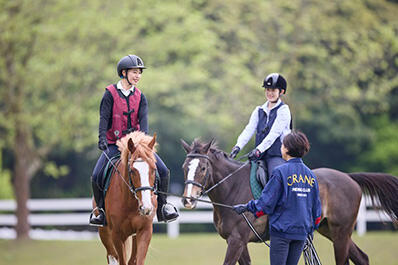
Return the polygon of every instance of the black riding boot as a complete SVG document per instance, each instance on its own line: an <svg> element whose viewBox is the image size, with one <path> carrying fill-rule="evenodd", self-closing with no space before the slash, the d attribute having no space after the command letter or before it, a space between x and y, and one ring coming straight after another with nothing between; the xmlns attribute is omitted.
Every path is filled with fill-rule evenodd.
<svg viewBox="0 0 398 265"><path fill-rule="evenodd" d="M173 221L177 219L179 215L177 210L172 204L168 203L167 202L167 195L162 193L158 193L157 196L158 207L157 208L157 218L159 222L169 222ZM169 172L166 177L160 178L159 184L158 186L158 190L162 192L168 192L169 180Z"/></svg>
<svg viewBox="0 0 398 265"><path fill-rule="evenodd" d="M96 182L92 181L92 187L95 201L96 201L97 208L95 208L99 211L99 215L97 216L94 215L94 209L90 216L89 224L93 226L99 226L101 227L106 225L106 221L104 207L104 202L103 193L99 188Z"/></svg>

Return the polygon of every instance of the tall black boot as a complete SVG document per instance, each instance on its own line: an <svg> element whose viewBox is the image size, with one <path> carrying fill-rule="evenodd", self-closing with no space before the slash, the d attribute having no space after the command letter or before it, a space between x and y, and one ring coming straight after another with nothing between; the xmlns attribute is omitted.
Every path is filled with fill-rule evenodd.
<svg viewBox="0 0 398 265"><path fill-rule="evenodd" d="M99 211L99 215L97 216L94 215L94 209L90 216L89 225L102 227L106 225L106 221L104 207L104 202L103 193L99 188L96 182L92 181L92 188L97 207L96 209Z"/></svg>
<svg viewBox="0 0 398 265"><path fill-rule="evenodd" d="M157 218L159 222L169 222L173 221L177 219L179 215L177 210L172 204L168 203L167 202L167 195L162 193L158 193L157 196L158 207L157 208ZM158 187L158 190L162 192L168 192L169 181L170 177L169 176L169 171L166 176L158 178L160 179Z"/></svg>

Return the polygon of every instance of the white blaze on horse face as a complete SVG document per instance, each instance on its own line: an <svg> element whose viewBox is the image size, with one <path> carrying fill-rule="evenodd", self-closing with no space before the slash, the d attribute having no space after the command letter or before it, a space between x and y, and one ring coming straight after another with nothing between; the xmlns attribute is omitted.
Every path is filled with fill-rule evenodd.
<svg viewBox="0 0 398 265"><path fill-rule="evenodd" d="M191 160L188 166L188 169L187 180L194 181L195 174L200 161L199 159L194 159L192 160ZM187 197L191 197L192 195L193 184L189 183L187 187Z"/></svg>
<svg viewBox="0 0 398 265"><path fill-rule="evenodd" d="M137 169L140 175L141 185L141 187L150 187L149 180L149 166L147 162L143 161L138 161L134 162L133 167ZM151 198L151 191L149 190L143 190L142 192L141 190L142 196L142 204L143 209L145 209L151 211L153 207L152 205Z"/></svg>

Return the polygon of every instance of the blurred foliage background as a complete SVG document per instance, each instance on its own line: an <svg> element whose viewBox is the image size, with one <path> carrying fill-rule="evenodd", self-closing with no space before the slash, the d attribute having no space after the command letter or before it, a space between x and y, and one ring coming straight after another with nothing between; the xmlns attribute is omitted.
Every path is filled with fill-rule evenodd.
<svg viewBox="0 0 398 265"><path fill-rule="evenodd" d="M186 155L179 142L180 138L190 143L196 136L207 141L215 137L220 148L229 152L246 124L253 109L265 101L262 81L268 73L281 72L288 80L287 94L284 98L291 108L295 127L308 135L313 148L304 160L312 167L329 167L348 172L357 171L376 171L398 175L398 36L398 1L376 0L327 1L317 0L228 0L111 1L79 0L56 1L48 0L0 0L0 198L11 198L19 192L28 192L28 197L86 197L91 195L89 177L100 153L97 148L99 104L105 88L108 84L117 82L116 65L119 59L128 54L138 54L147 66L139 86L149 101L149 117L150 133L158 133L159 153L171 170L172 178L171 192L181 192L183 180L182 164ZM252 142L241 153L254 147ZM27 187L19 186L23 182L27 182Z"/></svg>

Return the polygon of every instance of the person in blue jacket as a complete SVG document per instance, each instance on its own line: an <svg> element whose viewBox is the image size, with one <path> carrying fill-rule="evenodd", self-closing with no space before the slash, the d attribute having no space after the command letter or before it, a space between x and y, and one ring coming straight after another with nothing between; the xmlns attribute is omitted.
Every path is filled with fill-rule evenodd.
<svg viewBox="0 0 398 265"><path fill-rule="evenodd" d="M241 215L244 211L249 211L257 217L267 214L269 218L270 240L270 261L271 265L289 265L298 264L307 236L312 235L313 231L318 228L321 218L321 205L317 178L313 172L303 163L302 158L309 150L310 146L307 137L301 132L293 132L284 137L281 149L282 156L287 162L275 168L269 181L262 191L261 197L257 200L252 200L245 204L239 204L234 206L234 211Z"/></svg>
<svg viewBox="0 0 398 265"><path fill-rule="evenodd" d="M288 105L281 100L281 96L286 94L287 86L286 80L280 73L271 73L265 77L262 87L264 88L265 96L267 100L263 105L258 106L253 110L248 123L245 128L239 136L235 145L231 150L230 157L234 159L239 152L249 141L255 132L255 148L250 152L249 157L250 160L263 160L267 168L268 177L270 177L273 169L284 162L280 149L282 142L284 136L291 132L291 127L292 127L290 110ZM266 180L262 180L262 184L265 185Z"/></svg>

